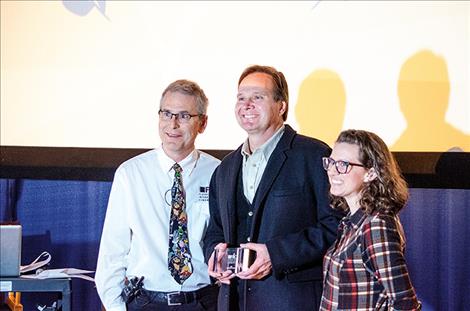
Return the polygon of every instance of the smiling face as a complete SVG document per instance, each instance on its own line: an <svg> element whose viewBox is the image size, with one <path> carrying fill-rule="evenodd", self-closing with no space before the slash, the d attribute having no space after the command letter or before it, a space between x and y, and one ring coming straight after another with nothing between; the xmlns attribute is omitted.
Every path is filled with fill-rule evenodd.
<svg viewBox="0 0 470 311"><path fill-rule="evenodd" d="M339 174L333 164L328 170L328 174L330 185L330 192L332 195L345 198L346 201L352 214L359 208L359 201L361 198L361 191L365 182L370 180L369 179L366 168L358 166L350 166L346 174ZM344 161L361 164L359 156L359 148L356 144L342 143L336 143L333 149L330 157L336 161Z"/></svg>
<svg viewBox="0 0 470 311"><path fill-rule="evenodd" d="M249 137L255 137L261 144L272 136L283 124L283 120L282 116L286 109L286 103L282 101L276 102L273 97L273 82L271 77L266 73L255 72L245 77L238 86L237 103L235 109L236 118L241 127L248 133Z"/></svg>
<svg viewBox="0 0 470 311"><path fill-rule="evenodd" d="M200 116L193 117L187 122L183 122L174 116L169 120L164 120L159 117L159 133L165 153L176 162L180 161L190 154L195 147L195 140L198 134L204 132L207 122L207 116L198 117ZM195 97L177 92L168 92L163 99L161 103L160 109L166 111L173 113L178 113L185 112L194 115L198 114Z"/></svg>

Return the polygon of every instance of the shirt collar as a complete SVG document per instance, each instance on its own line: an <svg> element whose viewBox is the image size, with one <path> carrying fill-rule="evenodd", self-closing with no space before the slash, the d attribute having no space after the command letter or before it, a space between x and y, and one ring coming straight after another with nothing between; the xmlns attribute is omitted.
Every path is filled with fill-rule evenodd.
<svg viewBox="0 0 470 311"><path fill-rule="evenodd" d="M285 125L282 125L265 143L258 148L252 152L250 154L250 151L248 137L245 141L241 149L241 153L244 158L248 157L255 152L261 152L266 160L267 159L268 159L274 150L277 145L283 134L285 129Z"/></svg>
<svg viewBox="0 0 470 311"><path fill-rule="evenodd" d="M343 218L342 223L345 226L354 228L356 230L359 228L361 224L367 216L362 209L358 209L352 216L349 211L348 215Z"/></svg>
<svg viewBox="0 0 470 311"><path fill-rule="evenodd" d="M187 157L177 163L181 166L184 175L190 175L194 169L199 158L199 151L195 148ZM157 149L157 156L161 167L164 172L170 173L175 162L174 160L167 156L162 147Z"/></svg>

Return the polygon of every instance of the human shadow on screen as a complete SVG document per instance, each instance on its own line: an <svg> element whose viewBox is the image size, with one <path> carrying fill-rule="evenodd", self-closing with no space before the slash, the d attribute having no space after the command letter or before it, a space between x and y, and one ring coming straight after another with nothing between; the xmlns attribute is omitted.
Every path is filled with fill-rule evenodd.
<svg viewBox="0 0 470 311"><path fill-rule="evenodd" d="M449 103L449 97L451 89L446 61L442 56L436 54L429 50L422 50L409 57L402 66L399 76L397 89L401 111L407 122L407 127L391 148L394 151L415 151L419 152L426 151L470 151L470 137L447 122L445 118Z"/></svg>
<svg viewBox="0 0 470 311"><path fill-rule="evenodd" d="M328 69L319 69L314 71L307 77L303 81L300 86L295 111L296 120L299 125L301 134L317 138L332 146L343 126L346 104L346 94L343 82L337 73Z"/></svg>

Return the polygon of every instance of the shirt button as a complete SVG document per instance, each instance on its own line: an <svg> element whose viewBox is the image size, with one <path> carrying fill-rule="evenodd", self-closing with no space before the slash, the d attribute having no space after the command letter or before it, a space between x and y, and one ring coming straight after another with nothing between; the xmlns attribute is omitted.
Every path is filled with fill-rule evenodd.
<svg viewBox="0 0 470 311"><path fill-rule="evenodd" d="M249 237L247 237L247 241L250 242L251 240L251 238Z"/></svg>
<svg viewBox="0 0 470 311"><path fill-rule="evenodd" d="M249 213L248 211L248 216L251 216L249 217L253 216L253 212L251 210Z"/></svg>
<svg viewBox="0 0 470 311"><path fill-rule="evenodd" d="M257 165L255 164L253 164L253 167L257 167Z"/></svg>
<svg viewBox="0 0 470 311"><path fill-rule="evenodd" d="M248 187L251 189L252 189L255 187L253 186Z"/></svg>

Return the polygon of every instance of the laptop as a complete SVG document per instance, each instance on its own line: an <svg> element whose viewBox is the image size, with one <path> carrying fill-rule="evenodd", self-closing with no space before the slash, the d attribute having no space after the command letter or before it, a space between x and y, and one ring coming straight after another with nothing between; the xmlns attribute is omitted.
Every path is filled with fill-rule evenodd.
<svg viewBox="0 0 470 311"><path fill-rule="evenodd" d="M20 267L21 259L21 252L22 230L21 225L0 225L0 277L12 277L19 276Z"/></svg>

